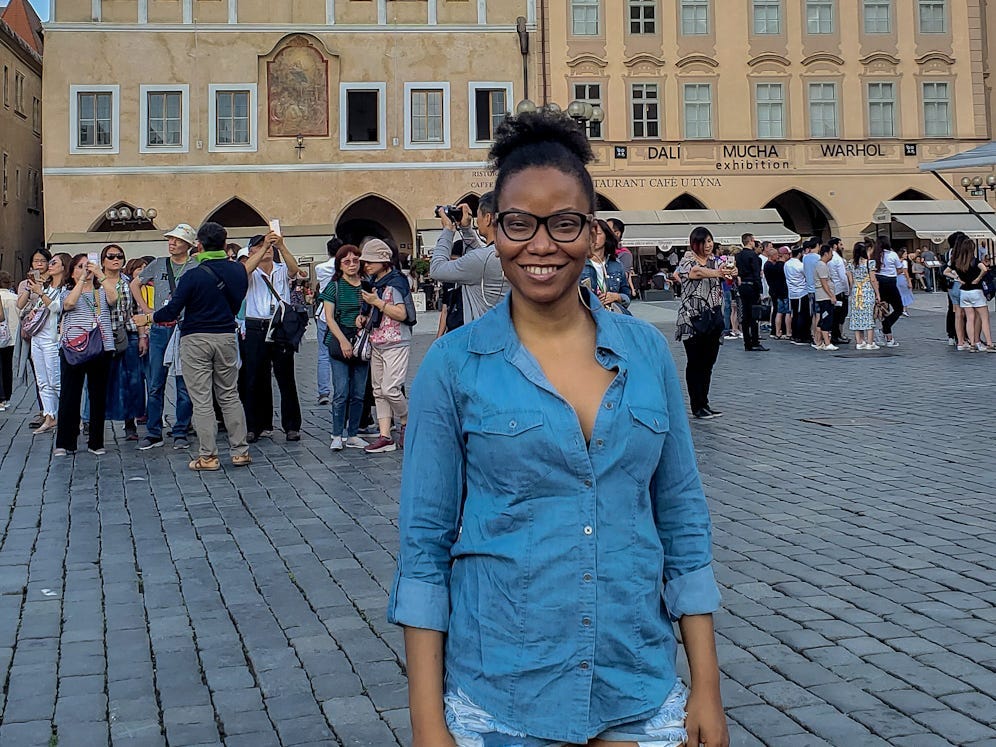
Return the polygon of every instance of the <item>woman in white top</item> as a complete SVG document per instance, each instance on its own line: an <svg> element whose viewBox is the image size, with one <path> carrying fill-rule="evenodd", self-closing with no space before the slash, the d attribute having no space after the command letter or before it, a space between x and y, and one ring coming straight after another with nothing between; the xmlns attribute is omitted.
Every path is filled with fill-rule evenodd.
<svg viewBox="0 0 996 747"><path fill-rule="evenodd" d="M2 271L0 275L0 324L6 323L9 337L0 336L0 412L6 411L8 407L8 402L12 393L14 377L13 370L13 361L15 348L19 333L19 311L16 304L17 296L12 290L13 280L8 272Z"/></svg>
<svg viewBox="0 0 996 747"><path fill-rule="evenodd" d="M56 426L61 384L58 331L61 308L61 291L68 269L67 254L50 255L47 250L39 249L32 255L31 270L27 279L20 284L17 305L19 309L30 309L37 313L44 313L41 309L48 308L47 319L42 329L30 339L31 359L41 404L42 420L34 433L38 435L53 430Z"/></svg>
<svg viewBox="0 0 996 747"><path fill-rule="evenodd" d="M889 304L892 312L882 320L882 329L886 339L886 347L898 347L899 343L894 340L892 333L893 326L903 313L904 306L898 285L897 277L906 272L903 262L892 248L889 239L884 236L880 236L875 244L874 259L880 299Z"/></svg>

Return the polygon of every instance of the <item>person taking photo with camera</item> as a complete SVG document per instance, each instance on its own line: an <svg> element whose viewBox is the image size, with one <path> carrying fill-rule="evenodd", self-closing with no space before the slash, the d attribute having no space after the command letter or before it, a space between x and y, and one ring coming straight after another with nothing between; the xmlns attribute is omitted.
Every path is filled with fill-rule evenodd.
<svg viewBox="0 0 996 747"><path fill-rule="evenodd" d="M481 197L478 209L478 231L487 243L483 244L472 226L472 214L468 205L464 203L458 206L461 220L455 222L456 214L450 215L446 205L437 209L437 214L441 221L443 230L434 248L430 262L430 275L434 281L456 284L461 288L465 324L482 316L502 299L508 291L501 265L495 254L495 213L496 207L494 193L490 192ZM457 229L460 231L465 250L462 256L451 260L452 249Z"/></svg>

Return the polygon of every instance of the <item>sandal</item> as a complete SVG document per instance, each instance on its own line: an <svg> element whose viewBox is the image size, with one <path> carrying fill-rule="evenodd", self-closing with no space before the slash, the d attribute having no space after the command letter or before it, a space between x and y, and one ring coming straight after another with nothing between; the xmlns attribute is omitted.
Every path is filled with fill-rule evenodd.
<svg viewBox="0 0 996 747"><path fill-rule="evenodd" d="M201 456L187 464L190 470L197 471L217 471L221 469L219 458L216 456Z"/></svg>

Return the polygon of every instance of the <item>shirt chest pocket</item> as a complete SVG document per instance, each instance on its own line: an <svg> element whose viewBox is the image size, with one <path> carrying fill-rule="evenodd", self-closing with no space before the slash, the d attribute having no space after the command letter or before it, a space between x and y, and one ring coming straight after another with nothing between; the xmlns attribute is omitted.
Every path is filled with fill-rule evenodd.
<svg viewBox="0 0 996 747"><path fill-rule="evenodd" d="M497 494L517 498L526 497L536 490L553 469L552 455L560 456L560 452L541 413L532 411L514 410L483 415L477 424L467 426L467 448L468 488L473 489L476 485Z"/></svg>
<svg viewBox="0 0 996 747"><path fill-rule="evenodd" d="M648 485L658 466L665 441L669 432L669 416L666 409L629 406L628 432L624 441L626 447L621 459L622 466L634 480L643 485Z"/></svg>

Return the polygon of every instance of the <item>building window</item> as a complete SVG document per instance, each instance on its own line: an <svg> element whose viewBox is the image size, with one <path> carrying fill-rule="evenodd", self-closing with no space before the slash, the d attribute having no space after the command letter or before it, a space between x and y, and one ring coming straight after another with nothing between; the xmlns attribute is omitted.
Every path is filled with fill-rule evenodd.
<svg viewBox="0 0 996 747"><path fill-rule="evenodd" d="M951 132L950 111L950 105L948 89L948 82L926 82L922 84L924 120L924 133L926 137L950 137Z"/></svg>
<svg viewBox="0 0 996 747"><path fill-rule="evenodd" d="M883 137L887 138L895 136L895 101L894 84L890 82L874 82L867 85L869 133L869 137Z"/></svg>
<svg viewBox="0 0 996 747"><path fill-rule="evenodd" d="M70 86L70 93L70 154L80 154L100 152L110 154L118 153L119 135L119 86Z"/></svg>
<svg viewBox="0 0 996 747"><path fill-rule="evenodd" d="M509 113L509 106L512 99L512 87L510 83L471 82L469 86L470 118L470 137L471 147L487 147L494 139L494 134L497 127Z"/></svg>
<svg viewBox="0 0 996 747"><path fill-rule="evenodd" d="M597 36L599 32L599 22L600 4L599 0L571 0L570 6L571 10L572 32L574 36Z"/></svg>
<svg viewBox="0 0 996 747"><path fill-rule="evenodd" d="M242 84L220 85L211 84L209 88L209 152L254 152L257 148L257 84ZM158 152L163 146L151 146L152 152Z"/></svg>
<svg viewBox="0 0 996 747"><path fill-rule="evenodd" d="M24 85L25 79L23 74L19 72L15 72L15 89L14 108L16 113L23 115L25 115L24 94Z"/></svg>
<svg viewBox="0 0 996 747"><path fill-rule="evenodd" d="M630 33L636 35L651 35L656 34L656 26L657 0L628 0L629 12L629 21Z"/></svg>
<svg viewBox="0 0 996 747"><path fill-rule="evenodd" d="M755 35L777 35L781 33L781 0L753 0L753 29Z"/></svg>
<svg viewBox="0 0 996 747"><path fill-rule="evenodd" d="M681 15L681 33L686 36L705 35L709 34L709 0L682 0L680 9Z"/></svg>
<svg viewBox="0 0 996 747"><path fill-rule="evenodd" d="M810 83L808 87L809 101L810 136L814 138L834 138L838 136L838 127L836 83Z"/></svg>
<svg viewBox="0 0 996 747"><path fill-rule="evenodd" d="M928 34L931 33L945 33L947 30L946 15L946 0L919 0L919 27L920 33Z"/></svg>
<svg viewBox="0 0 996 747"><path fill-rule="evenodd" d="M7 153L2 153L2 184L0 184L0 202L3 205L7 205L9 201L8 188L8 164L9 158Z"/></svg>
<svg viewBox="0 0 996 747"><path fill-rule="evenodd" d="M449 104L450 94L449 83L405 83L405 98L406 112L405 147L416 149L434 149L448 148L450 144Z"/></svg>
<svg viewBox="0 0 996 747"><path fill-rule="evenodd" d="M689 139L707 139L712 138L712 115L711 84L685 84L683 88L684 96L683 100L684 112L685 137Z"/></svg>
<svg viewBox="0 0 996 747"><path fill-rule="evenodd" d="M346 150L386 150L386 83L340 83L340 148Z"/></svg>
<svg viewBox="0 0 996 747"><path fill-rule="evenodd" d="M142 128L140 149L141 153L186 152L188 148L189 86L184 85L175 87L141 86L140 119ZM228 138L234 134L244 139L236 143L224 143L231 145L246 145L244 138L248 136L249 104L247 100L251 97L247 91L218 91L217 116L225 115L230 124L225 126L225 133L216 122L217 132Z"/></svg>
<svg viewBox="0 0 996 747"><path fill-rule="evenodd" d="M784 139L784 115L785 111L783 85L779 83L759 83L755 89L758 137L765 139Z"/></svg>
<svg viewBox="0 0 996 747"><path fill-rule="evenodd" d="M3 91L3 104L5 108L9 108L10 104L9 89L9 68L5 65L3 68L3 77L2 81Z"/></svg>
<svg viewBox="0 0 996 747"><path fill-rule="evenodd" d="M576 83L574 86L574 100L600 107L602 107L601 84L584 83L580 84ZM603 135L603 122L592 122L590 121L585 123L587 136L591 139L601 139Z"/></svg>
<svg viewBox="0 0 996 747"><path fill-rule="evenodd" d="M32 126L34 134L39 135L41 134L41 102L37 97L33 97L32 116Z"/></svg>
<svg viewBox="0 0 996 747"><path fill-rule="evenodd" d="M807 20L807 33L813 35L832 34L834 30L833 11L833 0L807 0L806 6Z"/></svg>
<svg viewBox="0 0 996 747"><path fill-rule="evenodd" d="M891 33L891 8L892 0L864 0L863 5L863 21L864 33L869 34L887 34Z"/></svg>
<svg viewBox="0 0 996 747"><path fill-rule="evenodd" d="M631 126L633 139L647 139L660 137L660 119L658 89L657 84L643 83L633 83L630 88L632 112Z"/></svg>

